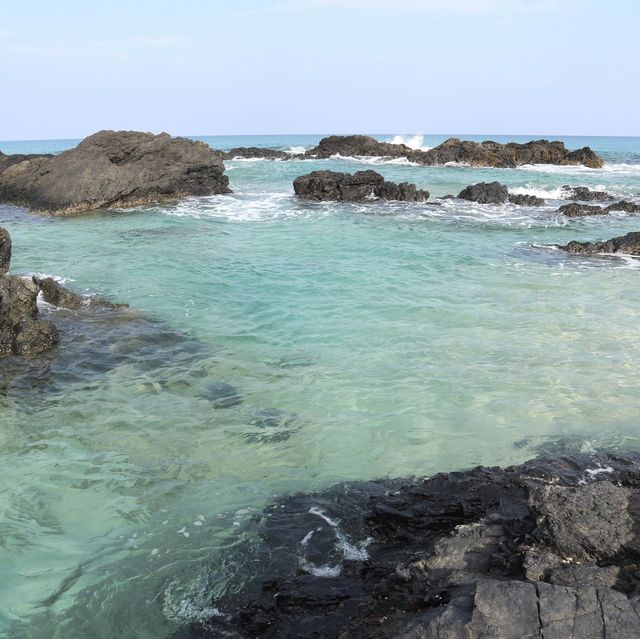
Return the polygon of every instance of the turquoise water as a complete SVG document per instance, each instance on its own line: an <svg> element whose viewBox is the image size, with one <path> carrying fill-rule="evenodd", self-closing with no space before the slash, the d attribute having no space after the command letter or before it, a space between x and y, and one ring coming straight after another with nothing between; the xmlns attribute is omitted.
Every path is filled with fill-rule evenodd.
<svg viewBox="0 0 640 639"><path fill-rule="evenodd" d="M62 315L64 364L54 370L57 383L37 383L3 384L0 400L0 572L0 633L10 637L166 637L211 604L201 593L204 576L215 570L214 592L226 588L225 550L242 541L241 524L278 494L319 489L344 480L431 473L482 464L510 464L529 458L541 444L567 438L584 447L637 446L640 349L638 263L632 259L570 257L549 246L575 239L604 239L639 229L637 216L621 214L571 221L555 215L563 183L605 188L621 198L640 200L640 138L565 138L571 149L588 143L608 161L602 171L575 167L526 167L514 170L415 166L396 161L337 159L322 161L228 161L232 195L188 200L174 206L103 212L72 219L41 219L14 207L0 206L0 221L14 239L13 271L53 274L78 290L104 294L142 312L116 327L99 323L92 338ZM373 167L392 180L414 182L438 197L479 181L497 179L516 191L548 197L545 208L499 207L447 201L441 206L369 203L361 205L305 204L294 200L291 184L294 177L319 167L350 171ZM309 147L322 136L285 136L250 138L201 138L218 148L246 145ZM61 152L75 141L0 143L3 152ZM234 385L243 402L216 409L209 386L220 381ZM134 349L121 332L149 341L143 352ZM424 136L420 144L430 147L448 136Z"/></svg>

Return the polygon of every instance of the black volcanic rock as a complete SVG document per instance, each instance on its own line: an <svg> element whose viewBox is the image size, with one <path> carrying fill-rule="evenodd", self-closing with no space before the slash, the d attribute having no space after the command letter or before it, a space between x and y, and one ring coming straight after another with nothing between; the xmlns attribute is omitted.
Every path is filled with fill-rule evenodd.
<svg viewBox="0 0 640 639"><path fill-rule="evenodd" d="M96 297L84 297L67 289L61 285L52 278L47 278L41 279L33 276L34 282L42 293L44 301L55 306L68 309L78 309L82 307L93 306L101 306L107 308L127 308L128 304L115 304L102 298Z"/></svg>
<svg viewBox="0 0 640 639"><path fill-rule="evenodd" d="M228 192L228 178L224 174L224 164L212 149L203 143L181 138L173 138L165 133L159 135L126 131L102 131L85 139L75 148L56 156L39 156L9 165L0 172L0 202L8 202L27 207L34 212L53 215L69 215L98 208L134 206L148 204L173 202L188 196L208 195Z"/></svg>
<svg viewBox="0 0 640 639"><path fill-rule="evenodd" d="M230 149L229 151L219 151L218 153L221 158L225 160L232 160L237 158L248 159L262 159L285 160L292 159L296 155L283 151L274 149L259 147L238 147Z"/></svg>
<svg viewBox="0 0 640 639"><path fill-rule="evenodd" d="M342 484L317 494L288 496L269 507L242 530L243 538L261 541L233 545L237 549L211 569L217 580L224 579L223 565L230 566L230 588L202 602L198 622L174 635L182 639L207 639L221 636L290 639L301 637L359 639L465 639L597 637L640 638L640 457L636 455L574 455L534 460L520 466L501 469L480 467L421 480L391 480Z"/></svg>
<svg viewBox="0 0 640 639"><path fill-rule="evenodd" d="M9 270L11 257L12 244L10 235L6 229L0 227L0 275L4 274Z"/></svg>
<svg viewBox="0 0 640 639"><path fill-rule="evenodd" d="M335 155L340 155L344 157L356 157L360 156L371 157L408 157L416 152L406 145L380 142L370 136L362 135L352 135L342 136L334 135L322 139L317 146L305 152L305 156L309 158L327 159Z"/></svg>
<svg viewBox="0 0 640 639"><path fill-rule="evenodd" d="M530 206L535 207L540 206L544 206L545 202L544 199L532 195L526 194L509 194L508 199L510 203L522 206Z"/></svg>
<svg viewBox="0 0 640 639"><path fill-rule="evenodd" d="M615 199L612 195L604 191L596 191L583 186L578 186L564 185L562 188L564 198L585 202L586 201L605 201Z"/></svg>
<svg viewBox="0 0 640 639"><path fill-rule="evenodd" d="M407 183L398 184L385 181L382 175L371 170L350 174L331 171L314 171L295 179L293 184L296 195L302 199L313 201L330 201L355 202L375 198L413 202L425 202L429 197L429 192L419 189L414 185Z"/></svg>
<svg viewBox="0 0 640 639"><path fill-rule="evenodd" d="M559 207L558 212L568 217L580 217L596 215L602 215L607 214L613 211L621 211L629 213L640 213L640 204L635 203L623 200L605 207L576 203L567 204Z"/></svg>
<svg viewBox="0 0 640 639"><path fill-rule="evenodd" d="M484 203L499 204L507 202L509 198L507 187L496 181L489 183L484 182L469 186L464 189L459 193L458 198L473 201L480 203Z"/></svg>
<svg viewBox="0 0 640 639"><path fill-rule="evenodd" d="M603 207L595 205L590 205L575 203L571 203L569 204L563 205L558 208L558 213L568 217L582 217L596 215L606 214L607 210Z"/></svg>
<svg viewBox="0 0 640 639"><path fill-rule="evenodd" d="M583 165L594 168L600 168L604 164L601 158L588 147L572 151L567 150L564 143L557 141L537 140L523 144L513 143L503 144L491 141L485 141L480 143L451 138L434 148L426 151L412 149L405 145L380 142L369 136L357 135L348 136L330 136L322 139L318 145L305 153L306 158L329 158L337 154L344 156L360 156L405 157L414 162L425 165L443 165L451 162L469 164L475 166L500 167L505 168L529 164Z"/></svg>
<svg viewBox="0 0 640 639"><path fill-rule="evenodd" d="M625 235L599 242L582 242L572 241L565 245L559 245L558 247L572 254L585 255L593 255L601 253L617 253L640 256L640 232L631 232Z"/></svg>

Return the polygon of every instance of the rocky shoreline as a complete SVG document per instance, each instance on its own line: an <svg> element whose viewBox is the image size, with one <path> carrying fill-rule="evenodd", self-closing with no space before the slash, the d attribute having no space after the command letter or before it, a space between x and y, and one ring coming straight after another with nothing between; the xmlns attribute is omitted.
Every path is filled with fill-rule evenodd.
<svg viewBox="0 0 640 639"><path fill-rule="evenodd" d="M243 586L208 602L209 612L201 622L175 634L174 639L201 639L224 636L240 639L302 637L399 639L464 638L468 639L598 637L629 639L640 637L640 455L598 454L542 458L504 469L480 467L419 480L396 480L343 484L320 493L283 498L266 509L245 533L262 541L252 547L241 544L226 565L251 572Z"/></svg>

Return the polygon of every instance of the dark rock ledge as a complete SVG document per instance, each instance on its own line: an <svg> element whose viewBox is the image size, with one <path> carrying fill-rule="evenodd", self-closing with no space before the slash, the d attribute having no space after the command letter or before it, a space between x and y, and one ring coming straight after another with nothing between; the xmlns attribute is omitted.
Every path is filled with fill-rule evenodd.
<svg viewBox="0 0 640 639"><path fill-rule="evenodd" d="M201 622L176 632L175 639L222 637L248 638L467 639L576 638L640 639L640 456L608 454L539 459L504 469L479 467L468 471L437 475L422 481L389 481L343 484L318 494L289 496L265 510L246 530L248 541L212 570L219 582L222 564L230 568L227 594L207 601Z"/></svg>
<svg viewBox="0 0 640 639"><path fill-rule="evenodd" d="M228 178L224 173L224 163L208 145L183 138L173 138L165 133L158 135L128 131L101 131L83 140L77 147L55 156L0 156L0 201L26 207L33 212L50 215L71 215L94 209L171 203L188 196L202 196L229 192Z"/></svg>
<svg viewBox="0 0 640 639"><path fill-rule="evenodd" d="M59 333L54 323L49 320L40 319L37 301L40 290L46 302L59 307L70 309L77 309L83 306L101 306L109 308L126 308L127 304L114 304L100 298L85 298L66 289L50 278L42 279L34 278L30 280L20 276L8 274L12 249L10 234L0 226L0 356L15 355L39 355L55 348L59 341Z"/></svg>
<svg viewBox="0 0 640 639"><path fill-rule="evenodd" d="M625 235L599 242L584 242L572 241L565 245L559 245L556 247L573 254L581 255L612 254L619 253L634 256L640 256L640 232L631 232Z"/></svg>
<svg viewBox="0 0 640 639"><path fill-rule="evenodd" d="M429 197L429 193L423 190L419 190L415 185L407 183L398 184L386 181L378 172L367 170L352 174L329 171L315 171L299 177L294 180L293 184L296 195L302 199L312 201L326 201L357 202L375 198L411 202L425 202Z"/></svg>
<svg viewBox="0 0 640 639"><path fill-rule="evenodd" d="M318 145L305 153L305 157L323 159L336 155L347 156L405 157L411 161L427 166L442 165L451 162L490 167L506 168L529 164L582 165L593 168L600 168L604 164L601 158L587 146L574 151L569 151L562 142L543 140L531 141L524 144L511 143L503 144L491 141L485 141L480 143L451 138L436 147L427 151L415 150L407 146L378 141L368 136L357 135L331 136L322 139Z"/></svg>
<svg viewBox="0 0 640 639"><path fill-rule="evenodd" d="M507 187L499 182L495 181L490 183L484 182L478 183L467 187L461 191L457 197L463 199L480 203L501 204L508 202L518 205L529 206L543 206L545 203L544 199L531 195L526 195L509 194Z"/></svg>
<svg viewBox="0 0 640 639"><path fill-rule="evenodd" d="M567 217L581 217L597 215L604 215L614 211L622 211L628 213L640 213L640 204L623 200L616 203L603 207L596 205L591 205L575 203L566 204L560 207L557 212Z"/></svg>

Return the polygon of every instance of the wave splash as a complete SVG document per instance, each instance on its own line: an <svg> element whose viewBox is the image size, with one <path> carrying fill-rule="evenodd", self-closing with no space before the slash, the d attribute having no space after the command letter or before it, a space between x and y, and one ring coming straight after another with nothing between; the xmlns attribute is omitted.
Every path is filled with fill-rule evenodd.
<svg viewBox="0 0 640 639"><path fill-rule="evenodd" d="M424 136L419 134L409 135L404 135L398 134L393 136L389 142L393 144L403 144L408 147L415 150L428 151L431 147L423 146Z"/></svg>

